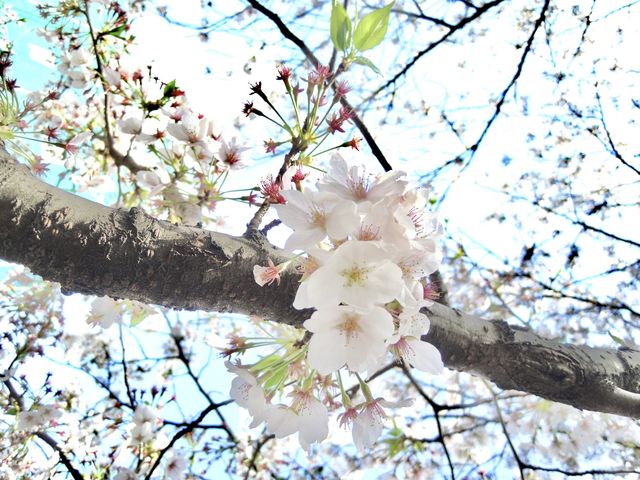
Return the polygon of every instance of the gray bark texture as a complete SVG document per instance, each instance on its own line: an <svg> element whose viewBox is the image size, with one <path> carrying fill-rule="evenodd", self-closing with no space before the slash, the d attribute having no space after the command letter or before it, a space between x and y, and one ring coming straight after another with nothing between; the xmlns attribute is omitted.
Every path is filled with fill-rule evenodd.
<svg viewBox="0 0 640 480"><path fill-rule="evenodd" d="M283 273L281 285L260 287L253 281L253 265L265 265L268 257L277 263L285 258L259 234L252 237L236 237L192 227L178 226L152 218L139 209L113 209L66 192L41 181L0 147L0 258L25 265L45 279L60 283L63 291L123 298L179 309L242 313L297 326L310 316L311 311L297 311L291 306L299 280L295 273ZM502 320L487 320L460 312L440 303L427 309L432 327L425 339L439 348L446 367L487 378L503 389L519 390L584 409L640 418L640 352L564 344L543 338L530 331L514 328Z"/></svg>

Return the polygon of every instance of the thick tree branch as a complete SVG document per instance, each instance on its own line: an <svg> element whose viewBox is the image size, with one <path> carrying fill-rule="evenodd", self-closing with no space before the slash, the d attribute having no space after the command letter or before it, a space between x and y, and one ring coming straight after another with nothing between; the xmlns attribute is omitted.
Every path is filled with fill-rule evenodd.
<svg viewBox="0 0 640 480"><path fill-rule="evenodd" d="M275 319L292 324L299 324L307 318L309 312L298 312L291 307L291 299L270 288L260 288L253 279L252 269L255 264L265 265L269 256L276 262L283 260L275 249L260 236L250 239L237 238L192 227L178 226L154 219L136 207L129 210L108 208L55 188L33 177L26 167L17 163L0 150L0 258L26 265L44 278L61 283L63 291L135 299L146 303L159 304L190 310L229 311ZM282 291L292 292L297 288L297 275L283 274Z"/></svg>
<svg viewBox="0 0 640 480"><path fill-rule="evenodd" d="M296 274L284 273L281 286L258 287L253 279L253 265L266 263L266 257L281 261L281 254L262 237L240 238L191 227L178 226L151 218L139 209L126 210L109 208L70 194L44 183L4 152L0 150L0 258L25 265L48 280L60 282L64 291L127 298L174 308L254 314L277 322L299 325L310 315L311 311L297 311L291 307L298 283ZM502 388L520 390L580 408L640 418L640 352L570 345L544 339L530 331L517 329L500 320L489 321L459 312L443 305L435 304L429 310L432 328L426 338L441 351L445 364L450 368L479 375L492 381Z"/></svg>
<svg viewBox="0 0 640 480"><path fill-rule="evenodd" d="M554 340L547 340L528 330L514 327L501 320L488 321L435 303L428 312L432 327L426 339L441 351L445 365L449 368L482 376L489 379L502 388L525 391L555 401L571 405L577 408L618 414L640 419L640 352L633 350L621 350L564 344Z"/></svg>

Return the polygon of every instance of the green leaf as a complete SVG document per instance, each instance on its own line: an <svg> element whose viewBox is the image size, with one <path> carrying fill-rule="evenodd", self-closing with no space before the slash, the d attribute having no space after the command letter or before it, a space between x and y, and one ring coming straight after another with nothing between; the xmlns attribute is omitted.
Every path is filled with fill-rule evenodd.
<svg viewBox="0 0 640 480"><path fill-rule="evenodd" d="M163 97L168 97L176 90L177 90L176 82L177 81L173 80L171 81L165 85L163 92Z"/></svg>
<svg viewBox="0 0 640 480"><path fill-rule="evenodd" d="M389 450L389 457L392 458L406 449L405 445L403 433L401 429L394 425L393 429L389 433L389 437L384 441L388 444Z"/></svg>
<svg viewBox="0 0 640 480"><path fill-rule="evenodd" d="M141 323L152 314L156 313L155 309L145 305L135 302L128 302L121 304L125 310L121 313L130 313L130 326L135 327Z"/></svg>
<svg viewBox="0 0 640 480"><path fill-rule="evenodd" d="M463 248L459 245L457 250L453 258L453 260L456 260L464 257L466 254Z"/></svg>
<svg viewBox="0 0 640 480"><path fill-rule="evenodd" d="M131 318L130 325L132 327L134 327L138 325L144 321L147 317L149 312L143 311L145 310L141 310L133 313Z"/></svg>
<svg viewBox="0 0 640 480"><path fill-rule="evenodd" d="M0 127L0 140L10 140L14 138L14 134L10 131L8 127Z"/></svg>
<svg viewBox="0 0 640 480"><path fill-rule="evenodd" d="M331 39L335 48L340 51L345 51L350 46L352 30L352 25L345 9L337 0L334 0L331 13L330 26Z"/></svg>
<svg viewBox="0 0 640 480"><path fill-rule="evenodd" d="M361 56L357 56L352 60L356 63L367 67L374 71L376 74L381 75L381 71L375 66L375 64L365 57Z"/></svg>
<svg viewBox="0 0 640 480"><path fill-rule="evenodd" d="M271 354L261 359L260 361L250 368L250 372L259 372L266 369L281 360L280 356L275 354Z"/></svg>
<svg viewBox="0 0 640 480"><path fill-rule="evenodd" d="M608 333L611 338L617 343L621 345L626 347L627 345L625 341L621 338L613 334L609 331Z"/></svg>
<svg viewBox="0 0 640 480"><path fill-rule="evenodd" d="M104 32L100 32L99 36L104 37L108 36L112 36L116 37L120 39L124 39L122 35L126 30L128 26L128 25L124 24Z"/></svg>
<svg viewBox="0 0 640 480"><path fill-rule="evenodd" d="M371 49L381 43L387 31L391 9L395 1L392 1L391 3L364 16L357 24L353 37L354 45L358 51L363 51Z"/></svg>
<svg viewBox="0 0 640 480"><path fill-rule="evenodd" d="M264 388L267 390L274 389L278 389L283 384L286 379L288 375L288 367L290 367L286 364L274 370L272 373L268 375L264 383Z"/></svg>

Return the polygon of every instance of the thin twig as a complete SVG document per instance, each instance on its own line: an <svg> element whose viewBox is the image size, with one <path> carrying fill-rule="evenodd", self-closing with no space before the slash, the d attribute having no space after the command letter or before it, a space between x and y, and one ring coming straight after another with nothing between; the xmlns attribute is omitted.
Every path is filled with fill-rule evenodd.
<svg viewBox="0 0 640 480"><path fill-rule="evenodd" d="M123 369L124 382L128 398L131 405L135 409L136 404L129 381L128 377L128 373L126 359L126 352L124 342L122 325L120 323L119 328L119 338L122 354L121 364Z"/></svg>
<svg viewBox="0 0 640 480"><path fill-rule="evenodd" d="M146 476L146 480L150 480L154 471L159 465L164 456L175 444L182 437L193 431L210 412L217 409L217 404L211 404L205 408L196 419L189 423L182 429L175 434L167 446L160 451L156 460L150 469Z"/></svg>
<svg viewBox="0 0 640 480"><path fill-rule="evenodd" d="M272 435L266 435L256 442L256 445L253 453L248 467L243 480L248 480L251 470L255 470L257 472L256 464L260 451L264 446L269 441L275 438L275 435L271 434Z"/></svg>
<svg viewBox="0 0 640 480"><path fill-rule="evenodd" d="M475 20L491 9L504 1L505 0L494 0L485 4L481 7L475 10L473 14L463 19L459 22L451 27L448 32L439 39L415 55L413 59L408 63L388 81L373 92L364 102L368 101L372 99L390 86L394 84L403 76L425 55L436 48L439 45L445 42L456 32L462 29L468 24Z"/></svg>
<svg viewBox="0 0 640 480"><path fill-rule="evenodd" d="M103 112L105 127L105 141L107 153L111 156L117 167L125 166L133 173L149 169L140 165L128 154L124 155L115 148L110 127L109 111L110 107L109 96L104 83L103 66L98 47L98 38L95 34L89 13L89 0L85 0L85 5L82 11L87 23L96 61L96 70L100 78L100 82L104 92L103 99Z"/></svg>
<svg viewBox="0 0 640 480"><path fill-rule="evenodd" d="M432 399L421 387L412 375L404 363L401 366L402 371L423 399L430 405L434 412L434 418L436 422L438 433L437 441L441 444L447 460L452 480L455 480L455 472L451 457L445 442L445 437L441 423L439 412L443 410L443 407Z"/></svg>
<svg viewBox="0 0 640 480"><path fill-rule="evenodd" d="M525 476L524 471L525 470L524 463L521 459L511 439L511 437L507 429L499 404L498 398L490 384L486 380L482 379L486 387L489 391L493 398L493 402L495 406L497 416L503 432L506 438L509 448L510 449L518 467L521 480L525 480Z"/></svg>

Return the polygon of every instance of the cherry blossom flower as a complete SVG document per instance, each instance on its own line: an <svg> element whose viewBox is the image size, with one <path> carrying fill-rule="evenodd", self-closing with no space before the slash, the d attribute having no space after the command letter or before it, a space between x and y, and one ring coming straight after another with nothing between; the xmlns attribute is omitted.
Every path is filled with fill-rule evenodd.
<svg viewBox="0 0 640 480"><path fill-rule="evenodd" d="M192 112L187 110L186 112L182 113L178 123L172 123L167 126L167 131L176 139L192 145L206 146L206 141L210 139L216 139L220 137L214 132L215 128L213 123L205 118L197 115Z"/></svg>
<svg viewBox="0 0 640 480"><path fill-rule="evenodd" d="M112 86L116 88L119 88L121 84L121 76L118 71L114 69L109 67L104 67L103 72L104 78L108 85Z"/></svg>
<svg viewBox="0 0 640 480"><path fill-rule="evenodd" d="M69 78L71 87L81 89L85 88L89 82L91 77L89 71L85 68L70 70L67 74Z"/></svg>
<svg viewBox="0 0 640 480"><path fill-rule="evenodd" d="M236 375L232 382L229 395L238 405L248 410L253 419L250 428L254 428L266 420L270 411L274 408L267 400L265 396L264 391L253 374L246 368L241 365L226 361L225 365L228 371Z"/></svg>
<svg viewBox="0 0 640 480"><path fill-rule="evenodd" d="M85 48L79 48L72 51L69 58L71 65L78 66L86 64L91 60L91 54Z"/></svg>
<svg viewBox="0 0 640 480"><path fill-rule="evenodd" d="M411 190L403 194L393 212L393 217L399 229L396 229L395 236L391 241L399 245L405 244L410 248L415 250L436 253L435 241L440 234L437 218L426 210L428 203L428 193L426 189L419 189L417 190ZM437 263L440 263L439 258Z"/></svg>
<svg viewBox="0 0 640 480"><path fill-rule="evenodd" d="M188 461L186 457L174 451L168 461L167 465L165 469L165 479L176 480L180 480L184 478L183 472L188 467Z"/></svg>
<svg viewBox="0 0 640 480"><path fill-rule="evenodd" d="M36 155L32 164L31 165L32 172L36 175L40 176L44 175L48 172L49 166L44 160L42 156Z"/></svg>
<svg viewBox="0 0 640 480"><path fill-rule="evenodd" d="M221 145L217 154L218 159L224 163L227 167L236 169L245 166L241 161L241 154L250 149L247 147L241 146L238 142L236 137L233 137L229 143L225 139L221 139Z"/></svg>
<svg viewBox="0 0 640 480"><path fill-rule="evenodd" d="M66 152L70 155L75 155L79 151L80 145L88 139L92 137L93 133L91 132L84 132L74 136L73 138L68 141L64 147Z"/></svg>
<svg viewBox="0 0 640 480"><path fill-rule="evenodd" d="M389 349L406 363L413 366L418 369L435 375L442 373L444 367L440 353L432 344L421 340L421 337L427 333L429 329L430 323L427 316L417 311L404 311L400 314L398 331L389 342Z"/></svg>
<svg viewBox="0 0 640 480"><path fill-rule="evenodd" d="M392 336L394 329L393 319L385 309L376 306L366 309L361 309L348 306L323 307L313 313L310 319L304 322L304 327L313 333L309 343L307 359L310 365L322 375L327 375L346 365L352 371L363 372L378 361L386 352L386 341Z"/></svg>
<svg viewBox="0 0 640 480"><path fill-rule="evenodd" d="M389 213L393 211L393 200L383 199L372 206L363 216L361 220L360 227L353 235L356 239L364 241L375 241L380 240L386 243L392 244L395 243L388 240L390 236L388 232L400 228L395 225L393 216ZM395 235L401 235L401 232L395 232ZM394 252L396 246L394 245Z"/></svg>
<svg viewBox="0 0 640 480"><path fill-rule="evenodd" d="M275 281L279 286L280 282L280 276L281 266L275 266L272 260L269 257L267 267L256 265L254 266L253 271L255 281L259 286L270 285Z"/></svg>
<svg viewBox="0 0 640 480"><path fill-rule="evenodd" d="M298 290L293 306L297 309L336 305L342 303L367 308L372 305L387 303L395 299L401 292L404 284L400 268L389 260L388 255L384 250L370 242L356 241L349 241L338 247L325 263L308 277L306 290Z"/></svg>
<svg viewBox="0 0 640 480"><path fill-rule="evenodd" d="M196 225L202 221L202 209L200 205L195 203L186 195L182 192L177 184L170 184L163 189L162 192L164 200L172 207L176 215L180 217L183 223L191 225Z"/></svg>
<svg viewBox="0 0 640 480"><path fill-rule="evenodd" d="M41 405L28 410L18 412L16 428L23 431L31 431L46 427L60 417L61 417L62 413L57 407L50 405Z"/></svg>
<svg viewBox="0 0 640 480"><path fill-rule="evenodd" d="M279 405L273 408L267 415L267 430L274 434L277 438L283 438L297 432L301 447L308 451L312 443L322 442L328 436L328 412L326 407L308 391L296 390L292 393L293 401L290 407Z"/></svg>
<svg viewBox="0 0 640 480"><path fill-rule="evenodd" d="M168 183L168 177L164 183L158 172L151 170L142 170L137 172L135 176L137 184L150 190L149 196L152 197L159 193Z"/></svg>
<svg viewBox="0 0 640 480"><path fill-rule="evenodd" d="M334 154L330 161L330 168L326 176L318 182L318 190L333 193L344 199L351 200L359 204L367 203L362 206L369 208L371 204L380 201L386 196L399 196L404 192L407 182L399 179L404 176L404 172L387 172L373 181L355 166L348 168L345 160L338 154Z"/></svg>
<svg viewBox="0 0 640 480"><path fill-rule="evenodd" d="M397 408L409 406L413 401L390 402L382 398L377 398L366 403L353 421L352 430L353 441L360 453L364 453L364 451L372 447L381 434L383 429L386 414L383 407L392 408Z"/></svg>
<svg viewBox="0 0 640 480"><path fill-rule="evenodd" d="M300 191L304 176L289 167L278 184L272 178L262 182L262 194L275 205L281 221L294 230L284 245L287 250L303 250L304 254L298 256L302 278L293 304L296 309L314 308L315 312L303 324L311 334L304 359L296 355L287 371L289 378L309 378L304 382L294 384L291 405L271 405L253 372L239 366L227 367L239 376L233 380L231 396L253 416L252 427L266 421L266 429L279 439L297 433L301 446L306 449L327 436L327 408L310 392L319 387L325 392L335 378L332 374L344 367L357 374L373 370L391 352L408 364L430 373L438 373L444 368L437 348L421 339L429 331L429 319L419 311L432 300L424 295L423 279L438 268L440 260L435 241L439 233L435 218L426 212L427 198L425 192L405 191L407 183L402 172L391 172L374 177L355 167L348 168L341 156L333 156L328 174L318 183L318 191ZM345 412L338 417L341 426L351 425L354 442L361 452L372 446L381 433L386 416L383 407L405 406L407 402L395 403L373 397L368 387L362 384L366 402L355 406L344 399ZM255 281L261 285L279 282L283 267L268 259L268 266L254 266ZM349 117L346 111L334 118L344 121ZM312 385L309 368L318 373ZM325 403L336 405L337 401L326 396ZM310 76L310 86L318 79ZM252 88L261 92L259 84ZM287 189L295 183L296 189Z"/></svg>
<svg viewBox="0 0 640 480"><path fill-rule="evenodd" d="M131 432L132 442L137 443L145 443L153 439L154 435L155 425L157 418L157 413L152 407L142 404L136 406L133 417L134 426Z"/></svg>
<svg viewBox="0 0 640 480"><path fill-rule="evenodd" d="M337 240L341 240L345 238L355 223L359 222L355 203L347 201L339 202L336 197L316 192L300 192L296 190L286 190L281 192L287 203L283 205L276 205L276 210L280 219L288 226L294 230L293 234L288 238L285 244L285 249L289 250L302 249L307 249L314 246L326 237Z"/></svg>
<svg viewBox="0 0 640 480"><path fill-rule="evenodd" d="M403 246L394 251L391 257L395 264L399 266L402 271L405 284L402 292L397 299L403 307L414 309L419 309L426 306L430 306L433 302L433 298L425 296L425 291L420 279L424 278L436 271L439 265L439 257L436 252L430 252L409 248L404 244Z"/></svg>
<svg viewBox="0 0 640 480"><path fill-rule="evenodd" d="M114 300L107 296L98 297L91 303L91 313L86 322L99 326L104 329L111 327L114 324L122 323L122 317L118 303Z"/></svg>

